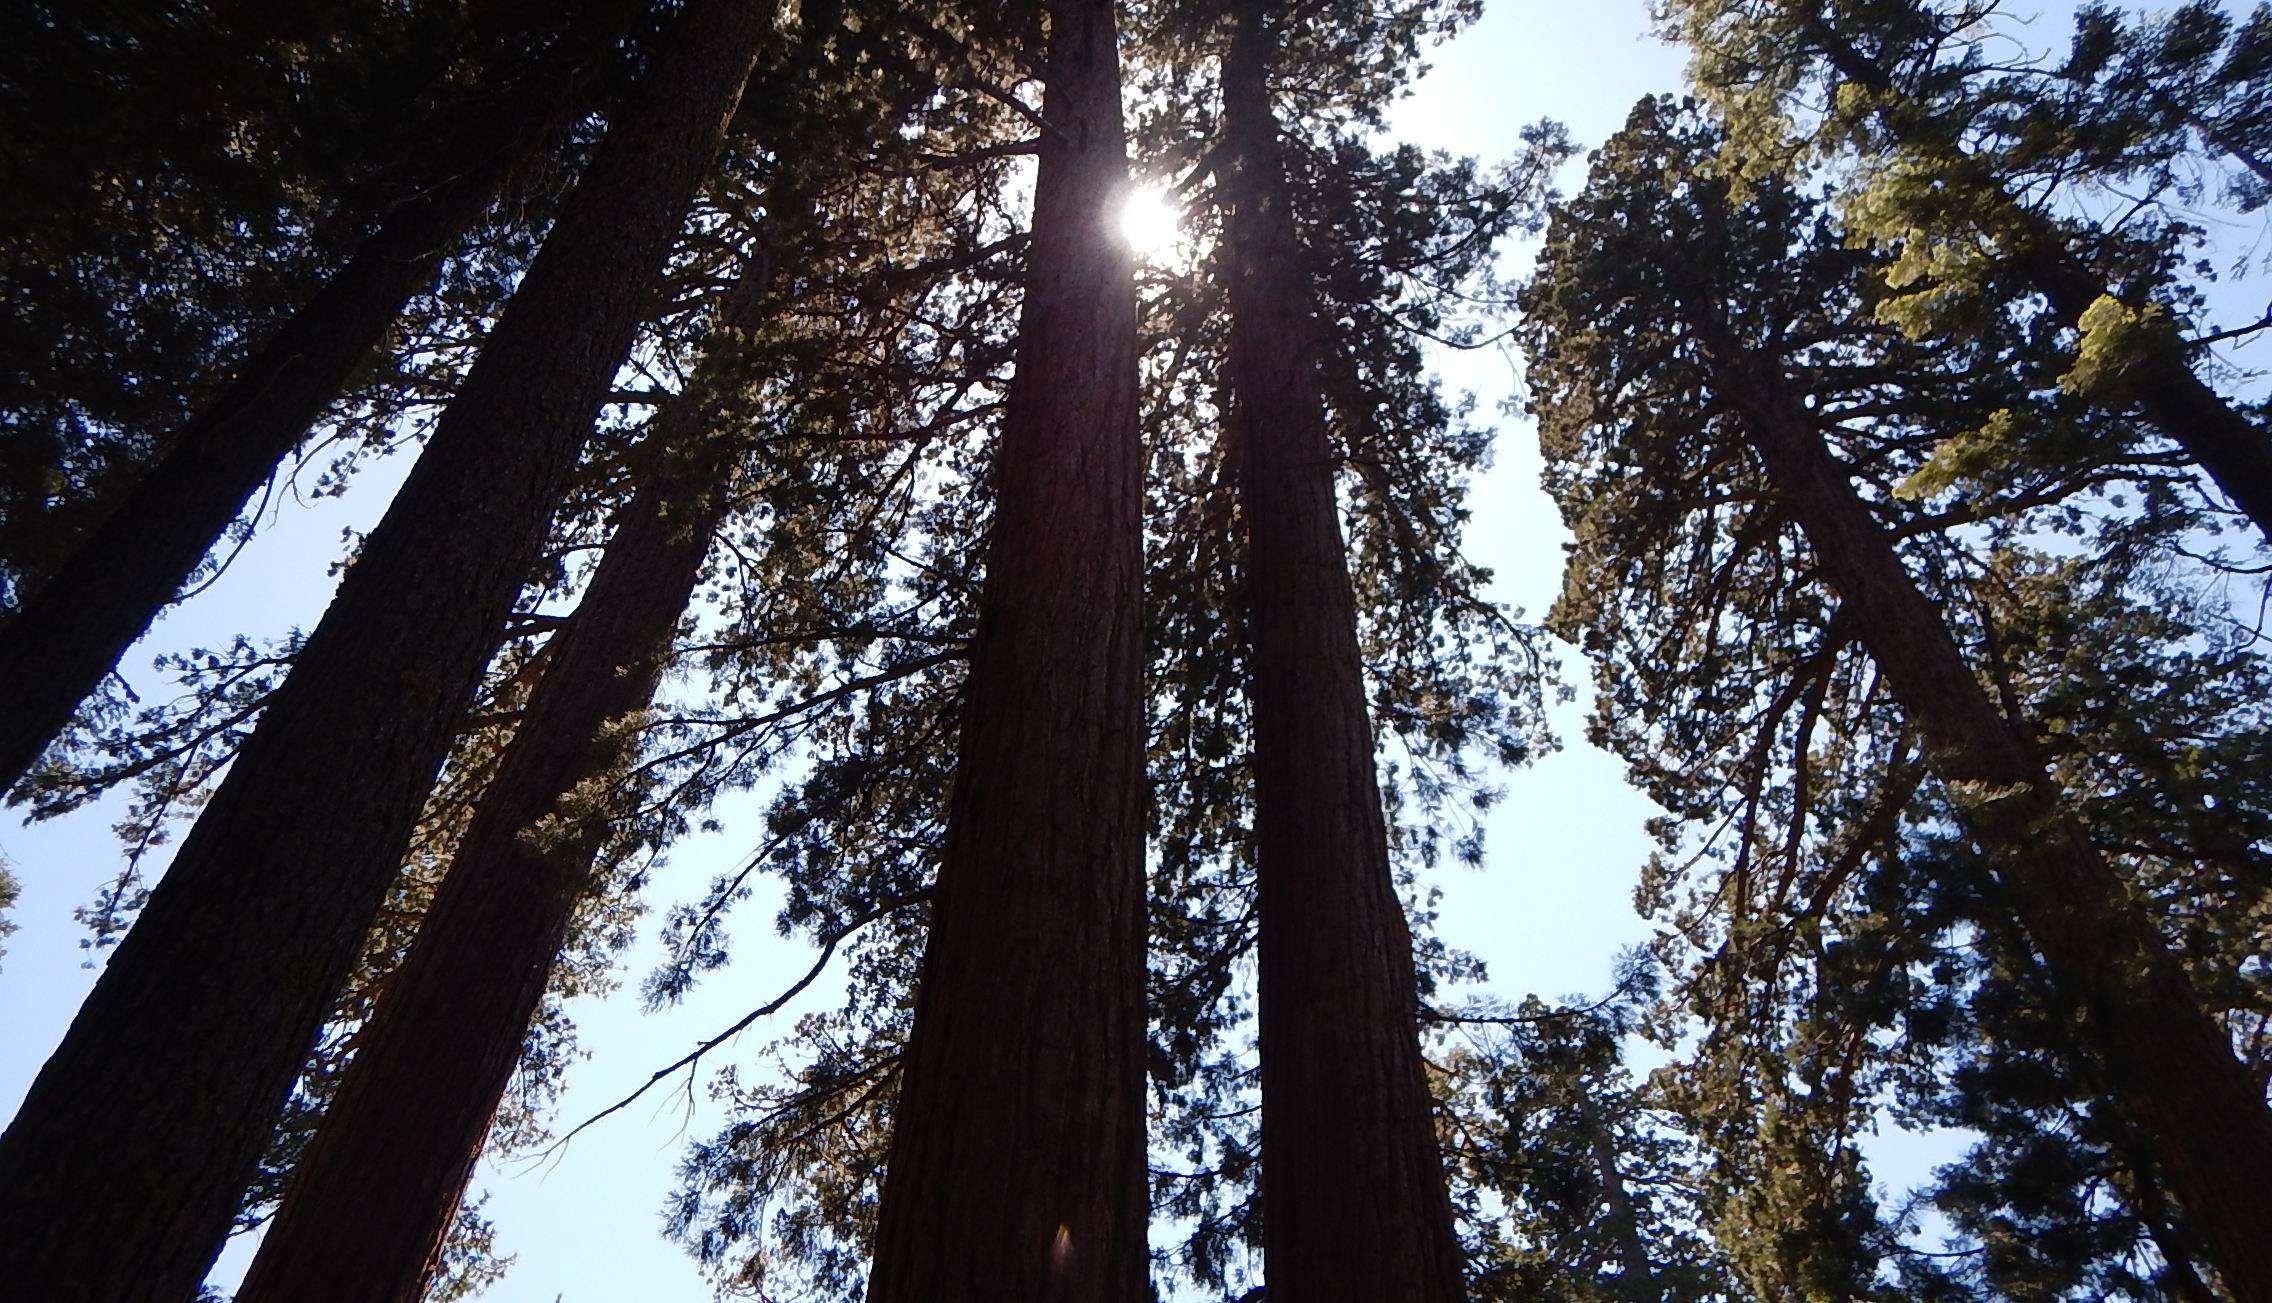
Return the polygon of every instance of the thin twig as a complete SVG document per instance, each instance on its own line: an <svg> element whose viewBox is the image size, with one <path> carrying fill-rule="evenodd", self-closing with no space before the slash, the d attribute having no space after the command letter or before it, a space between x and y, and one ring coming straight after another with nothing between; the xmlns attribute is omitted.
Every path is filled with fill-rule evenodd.
<svg viewBox="0 0 2272 1303"><path fill-rule="evenodd" d="M932 893L927 889L891 899L834 931L823 942L820 955L806 973L779 996L747 1014L716 1035L701 1042L694 1049L672 1063L652 1073L648 1079L624 1098L592 1115L534 1157L540 1159L553 1155L581 1132L609 1116L622 1111L659 1084L682 1069L692 1067L708 1053L760 1020L778 1011L816 981L831 960L839 944L857 930L908 905L928 900Z"/></svg>

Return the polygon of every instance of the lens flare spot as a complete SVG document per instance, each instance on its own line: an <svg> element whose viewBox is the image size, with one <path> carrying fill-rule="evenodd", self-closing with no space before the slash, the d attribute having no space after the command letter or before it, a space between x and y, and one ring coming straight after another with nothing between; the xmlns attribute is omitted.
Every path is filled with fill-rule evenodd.
<svg viewBox="0 0 2272 1303"><path fill-rule="evenodd" d="M1180 208L1164 189L1150 187L1133 189L1124 202L1119 219L1119 229L1131 250L1144 259L1157 260L1171 251L1180 233Z"/></svg>

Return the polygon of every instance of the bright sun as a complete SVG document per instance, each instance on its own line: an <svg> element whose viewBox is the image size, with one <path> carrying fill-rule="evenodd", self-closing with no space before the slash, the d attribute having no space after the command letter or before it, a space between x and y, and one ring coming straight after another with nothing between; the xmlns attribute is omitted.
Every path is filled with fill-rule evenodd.
<svg viewBox="0 0 2272 1303"><path fill-rule="evenodd" d="M1171 250L1179 234L1179 209L1164 189L1144 187L1132 190L1124 203L1120 216L1120 229L1131 249L1141 258L1157 261Z"/></svg>

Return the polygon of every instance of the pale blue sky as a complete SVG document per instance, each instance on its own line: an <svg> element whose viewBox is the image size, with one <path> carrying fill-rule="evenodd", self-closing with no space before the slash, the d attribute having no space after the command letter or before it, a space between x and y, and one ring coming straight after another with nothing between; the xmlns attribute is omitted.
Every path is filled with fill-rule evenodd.
<svg viewBox="0 0 2272 1303"><path fill-rule="evenodd" d="M1602 988L1615 950L1647 935L1629 900L1648 843L1640 828L1651 807L1623 786L1619 763L1583 745L1580 707L1557 711L1566 750L1506 779L1507 799L1490 814L1486 870L1444 869L1441 935L1489 962L1493 991L1510 999ZM656 1232L684 1141L713 1131L720 1118L698 1086L690 1116L683 1089L641 1104L582 1135L555 1161L482 1172L502 1250L519 1258L510 1276L484 1297L502 1303L696 1303L712 1296L688 1258ZM1518 128L1545 115L1562 120L1588 149L1615 130L1638 95L1678 88L1681 57L1648 37L1639 0L1576 5L1496 0L1477 26L1433 55L1434 70L1390 118L1397 135L1490 161L1512 153ZM99 807L34 829L0 823L0 849L25 883L0 973L0 1109L11 1111L92 981L71 915L115 872L114 811ZM270 637L320 616L342 526L368 524L406 459L398 458L365 475L347 500L302 504L280 494L273 522L209 593L166 617L127 662L139 689L164 691L143 668L158 651L225 642L236 631ZM632 997L580 1001L574 1012L591 1058L572 1069L560 1116L570 1123L608 1104L699 1040L780 991L812 962L804 945L774 938L762 895L740 907L735 961L667 1015L641 1016ZM1476 487L1472 553L1499 573L1498 598L1539 615L1554 596L1565 534L1537 483L1538 455L1526 422L1501 416L1498 466ZM753 800L724 809L725 832L684 842L649 890L658 907L697 894L712 874L741 856L757 823ZM1473 390L1486 416L1513 391L1514 362L1503 350L1487 349L1438 359L1453 389ZM807 995L808 1008L833 1004L842 980L832 974ZM626 963L634 983L656 954L644 939ZM226 1256L216 1282L228 1286L242 1269L242 1247ZM763 1025L743 1037L745 1054L771 1037Z"/></svg>

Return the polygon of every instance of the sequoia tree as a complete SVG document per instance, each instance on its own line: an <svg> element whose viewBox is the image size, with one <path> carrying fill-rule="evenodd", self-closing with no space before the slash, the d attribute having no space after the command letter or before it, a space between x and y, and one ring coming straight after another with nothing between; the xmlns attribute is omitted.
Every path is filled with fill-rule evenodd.
<svg viewBox="0 0 2272 1303"><path fill-rule="evenodd" d="M2058 809L2059 796L2031 748L1996 709L1928 602L1907 580L1881 527L1870 519L1820 438L1771 379L1737 378L1752 367L1729 357L1728 396L1789 510L1812 543L1855 628L1936 754L1933 769L1961 799L1966 823L1999 867L2001 893L2043 958L2058 995L2080 1021L2082 1034L2106 1066L2109 1087L2188 1210L2237 1299L2272 1299L2272 1240L2253 1176L2272 1161L2272 1118L2261 1083L2237 1060L2222 1028L2209 1016L2178 961L2140 913L2081 826Z"/></svg>
<svg viewBox="0 0 2272 1303"><path fill-rule="evenodd" d="M698 0L676 19L641 88L616 123L389 512L372 534L289 676L0 1142L0 1209L11 1228L0 1269L17 1289L42 1299L180 1300L212 1260L286 1093L399 864L402 845L542 538L598 407L646 309L654 278L735 107L767 23L757 7L730 0Z"/></svg>
<svg viewBox="0 0 2272 1303"><path fill-rule="evenodd" d="M12 612L104 517L187 419L352 249L358 224L432 152L437 108L466 101L465 71L488 57L474 48L515 0L375 5L336 0L281 6L186 0L87 0L64 7L22 7L0 16L0 113L9 123L0 151L0 283L14 308L0 327L0 352L12 360L0 383L0 612Z"/></svg>
<svg viewBox="0 0 2272 1303"><path fill-rule="evenodd" d="M2232 33L2229 20L2205 23L2201 4L2171 20L2181 30L2165 51L2094 10L2081 23L2074 51L2064 66L2015 70L1985 46L1990 31L1976 7L1923 0L1858 5L1839 0L1783 0L1762 6L1686 0L1666 8L1667 23L1694 49L1698 89L1730 114L1732 155L1747 169L1792 151L1778 136L1783 106L1804 89L1818 89L1831 110L1815 121L1812 144L1821 151L1857 150L1860 181L1847 200L1856 236L1903 248L1906 256L1887 273L1923 301L2015 281L2043 299L2079 342L2069 385L2140 412L2183 448L2260 532L2272 538L2272 435L2257 416L2204 380L2205 342L2187 335L2192 306L2174 252L2188 228L2168 220L2097 227L2064 214L2058 204L2082 184L2167 191L2207 154L2226 154L2250 173L2262 172L2263 125L2249 108L2267 82L2260 25ZM1926 326L1915 306L1888 312Z"/></svg>
<svg viewBox="0 0 2272 1303"><path fill-rule="evenodd" d="M307 434L462 233L488 206L507 174L555 135L634 8L634 0L599 0L576 8L558 29L489 33L482 74L503 88L483 101L447 105L467 119L432 161L411 171L359 247L182 428L166 437L164 453L109 515L0 626L0 679L10 683L11 708L0 722L0 791L14 785L131 644L176 594L245 503Z"/></svg>
<svg viewBox="0 0 2272 1303"><path fill-rule="evenodd" d="M1141 462L1137 431L1135 302L1129 252L1112 227L1128 185L1112 0L1054 0L1048 6L1042 128L1015 378L993 471L995 505L944 849L896 1114L868 1297L879 1302L1075 1299L1127 1303L1147 1299L1144 1107L1144 963Z"/></svg>
<svg viewBox="0 0 2272 1303"><path fill-rule="evenodd" d="M1597 610L1620 599L1595 587L1596 564L1631 570L1685 512L1699 521L1685 530L1712 576L1666 636L1666 650L1724 639L1754 655L1773 654L1787 606L1832 601L1821 653L1783 653L1785 684L1703 685L1705 701L1772 693L1767 720L1795 707L1806 730L1822 710L1831 661L1849 645L1866 651L1966 835L1984 852L1993 885L1977 926L2022 937L2075 1032L2097 1092L2134 1127L2139 1169L2159 1173L2236 1297L2264 1297L2267 1236L2246 1173L2272 1153L2272 1111L2187 972L2046 768L2034 732L2005 678L1984 678L1895 546L1931 528L1885 518L1915 508L1862 496L1856 480L1880 482L1910 432L1987 416L1962 400L1967 389L2008 394L2013 357L1917 348L1868 311L1884 284L1787 185L1761 181L1744 201L1704 168L1695 130L1662 104L1645 103L1599 163L1590 190L1559 221L1529 304L1542 423L1558 460L1598 447L1558 483L1582 543L1566 605ZM1786 530L1796 534L1820 572L1773 595L1774 607L1722 632L1735 587L1777 556ZM1838 853L1847 876L1872 856L1919 780L1889 781L1891 804ZM2023 494L1950 516L1952 526L2026 508ZM1811 794L1816 759L1800 735L1797 800ZM1757 804L1770 777L1763 740L1745 801ZM1705 512L1740 502L1746 516L1724 533ZM1684 719L1646 725L1678 738L1700 726ZM2038 423L2055 431L2059 413L2049 404ZM1845 460L1825 446L1829 436L1846 441Z"/></svg>
<svg viewBox="0 0 2272 1303"><path fill-rule="evenodd" d="M764 288L753 283L736 296L746 308L725 320L708 364L652 425L638 491L618 516L605 553L573 616L548 649L547 666L407 954L380 996L346 1075L292 1176L237 1298L249 1302L312 1297L410 1303L420 1299L562 944L636 747L636 726L664 667L673 633L729 497L730 442L710 429L724 407Z"/></svg>
<svg viewBox="0 0 2272 1303"><path fill-rule="evenodd" d="M923 282L931 268L862 266L867 244L880 234L872 207L896 158L880 157L908 108L936 90L921 68L891 57L898 36L887 23L854 27L826 6L807 5L802 24L759 67L764 103L741 115L731 151L710 189L730 196L757 185L758 208L712 234L739 254L740 276L716 296L701 360L630 456L636 483L573 617L544 650L542 675L401 966L388 978L341 1086L298 1165L238 1298L293 1298L351 1281L360 1298L416 1301L464 1186L592 873L595 851L651 784L632 764L641 723L715 531L734 503L757 500L772 529L791 537L818 526L797 504L825 477L808 454L853 442L852 431L810 429L810 438L756 432L812 424L857 386L838 369L860 350L843 317L817 328L811 306L838 302L847 285L871 296L881 313L895 281ZM785 560L782 579L755 594L772 612L811 600ZM874 504L855 492L832 504L849 515ZM788 720L809 706L802 702L771 713ZM823 394L801 409L792 394Z"/></svg>
<svg viewBox="0 0 2272 1303"><path fill-rule="evenodd" d="M1399 882L1447 849L1469 855L1467 798L1488 799L1480 758L1518 763L1539 743L1537 666L1525 630L1479 596L1487 573L1459 556L1464 485L1489 443L1428 380L1415 333L1459 330L1456 297L1510 217L1527 217L1561 144L1542 136L1513 176L1367 143L1342 115L1363 114L1428 28L1402 10L1366 20L1360 36L1335 23L1304 27L1276 90L1301 125L1283 128L1306 269L1321 297L1332 458L1350 532L1366 683L1393 772L1383 783ZM1218 404L1229 392L1226 246L1209 238L1222 205L1195 201L1183 213L1188 244L1217 251L1195 267L1163 255L1144 264L1148 658L1153 1225L1177 1232L1154 1252L1156 1285L1239 1295L1261 1274L1252 999L1242 978L1255 946L1246 568L1232 453ZM789 1064L779 1077L728 1068L729 1123L690 1147L670 1225L727 1288L853 1298L867 1266L924 931L919 908L937 862L958 677L951 666L854 709L770 810L764 853L674 915L675 960L653 989L672 992L725 955L721 920L756 872L779 876L788 892L779 925L812 937L851 978L838 1006L799 1021L764 1052ZM953 487L976 473L985 441L967 433L940 442L942 486L926 509L898 609L883 638L956 638L978 586L968 556L948 540L985 534L986 495ZM1201 137L1214 161L1216 82L1176 74L1222 52L1212 6L1202 32L1152 26L1124 44L1154 147L1171 160ZM963 378L1009 324L966 307L1008 280L983 268L942 286L923 313L941 343L970 340ZM1001 98L987 95L926 115L925 130L967 134ZM1411 960L1431 977L1462 972L1461 959L1425 942ZM732 641L754 647L772 614L756 605ZM1224 184L1227 169L1201 165L1185 185ZM973 158L1005 147L989 132Z"/></svg>
<svg viewBox="0 0 2272 1303"><path fill-rule="evenodd" d="M1351 589L1335 494L1335 467L1317 371L1323 332L1286 181L1268 79L1287 16L1262 0L1237 5L1235 33L1222 67L1231 393L1230 424L1247 545L1246 593L1252 681L1262 1108L1261 1185L1264 1241L1272 1297L1290 1300L1461 1299L1462 1267L1417 1037L1413 944L1390 870Z"/></svg>

